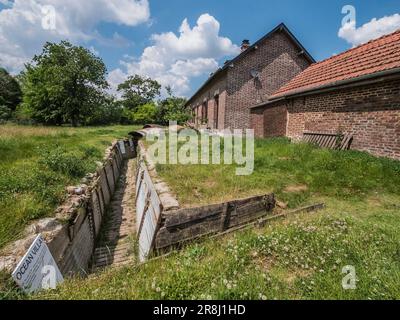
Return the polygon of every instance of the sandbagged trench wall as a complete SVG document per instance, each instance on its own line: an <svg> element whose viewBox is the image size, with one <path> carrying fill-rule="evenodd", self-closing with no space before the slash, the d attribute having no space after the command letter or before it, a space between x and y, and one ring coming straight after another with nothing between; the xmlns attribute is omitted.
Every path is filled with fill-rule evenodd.
<svg viewBox="0 0 400 320"><path fill-rule="evenodd" d="M136 157L136 148L133 139L117 141L112 146L102 165L93 176L91 182L83 195L72 195L63 207L59 208L63 213L69 217L68 223L64 223L62 227L51 239L47 244L60 269L61 273L65 276L76 274L87 274L91 259L94 249L96 240L99 235L102 222L105 215L107 207L115 190L116 184L120 176L123 165L125 160Z"/></svg>

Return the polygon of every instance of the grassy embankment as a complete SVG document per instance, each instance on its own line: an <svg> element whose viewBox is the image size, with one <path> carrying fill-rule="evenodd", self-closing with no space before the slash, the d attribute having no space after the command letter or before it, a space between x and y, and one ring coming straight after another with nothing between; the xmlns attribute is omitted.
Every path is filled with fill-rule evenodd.
<svg viewBox="0 0 400 320"><path fill-rule="evenodd" d="M260 193L274 191L280 200L288 202L290 207L324 201L328 207L319 213L301 215L274 222L264 228L240 232L199 244L193 244L173 255L138 266L132 265L119 270L107 270L84 280L76 279L69 280L56 291L44 293L32 298L73 299L196 299L202 298L221 299L400 299L400 265L400 162L377 158L355 151L339 152L319 149L312 146L291 144L282 139L256 141L255 173L247 177L234 176L235 166L158 166L158 171L173 188L184 205L214 202ZM342 268L348 265L354 266L358 280L356 290L343 290L342 285Z"/></svg>
<svg viewBox="0 0 400 320"><path fill-rule="evenodd" d="M52 216L54 209L65 199L65 186L77 184L88 173L94 172L96 168L96 161L102 160L106 148L114 139L125 137L132 128L123 126L80 128L52 127L38 127L7 125L0 125L0 249L9 242L18 238L24 227L32 220Z"/></svg>

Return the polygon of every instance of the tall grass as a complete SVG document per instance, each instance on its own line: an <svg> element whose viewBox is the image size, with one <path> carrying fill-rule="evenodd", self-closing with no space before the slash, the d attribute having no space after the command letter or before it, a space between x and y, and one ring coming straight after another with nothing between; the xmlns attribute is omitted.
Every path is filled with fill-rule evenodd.
<svg viewBox="0 0 400 320"><path fill-rule="evenodd" d="M374 157L363 152L351 151L336 151L318 148L308 144L292 144L286 139L279 138L275 139L258 139L255 144L255 159L254 172L249 176L235 176L236 165L157 165L158 172L171 186L176 193L181 203L186 206L216 202L247 196L260 193L275 192L280 200L288 203L290 207L295 207L307 202L318 196L335 197L339 199L362 199L374 193L383 193L400 194L400 161ZM303 190L297 192L287 192L288 187L303 185Z"/></svg>
<svg viewBox="0 0 400 320"><path fill-rule="evenodd" d="M133 129L129 127L118 126L103 128L81 128L41 127L6 125L0 125L0 249L9 242L18 238L24 227L32 220L53 215L54 208L63 201L66 186L78 183L85 174L92 172L96 169L96 162L102 159L105 149L114 139L125 137Z"/></svg>

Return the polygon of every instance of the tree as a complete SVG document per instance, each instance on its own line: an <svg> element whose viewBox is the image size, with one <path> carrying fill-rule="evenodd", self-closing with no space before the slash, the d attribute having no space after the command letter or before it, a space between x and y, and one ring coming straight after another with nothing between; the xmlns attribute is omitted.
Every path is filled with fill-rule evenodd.
<svg viewBox="0 0 400 320"><path fill-rule="evenodd" d="M99 104L97 108L93 110L91 114L87 118L85 122L86 125L101 125L118 124L121 122L123 115L123 108L121 104L117 100L116 102L115 97L109 95L104 95L103 100Z"/></svg>
<svg viewBox="0 0 400 320"><path fill-rule="evenodd" d="M12 111L15 111L16 108L22 100L22 94L20 86L17 80L8 73L4 68L0 68L0 106L5 106L4 111L6 107L7 108Z"/></svg>
<svg viewBox="0 0 400 320"><path fill-rule="evenodd" d="M186 99L184 98L174 96L170 87L166 87L167 93L168 93L168 97L164 99L159 102L159 122L164 125L168 125L169 121L175 121L179 124L184 124L192 117L185 107Z"/></svg>
<svg viewBox="0 0 400 320"><path fill-rule="evenodd" d="M122 92L122 102L125 108L132 110L134 110L140 106L153 102L155 98L160 95L161 85L157 81L150 78L144 78L138 75L134 75L129 77L125 82L121 83L118 87L118 91Z"/></svg>
<svg viewBox="0 0 400 320"><path fill-rule="evenodd" d="M70 122L74 127L80 122L85 122L86 118L104 101L104 95L103 90L109 87L106 78L106 67L102 60L86 49L80 46L74 46L65 40L58 44L52 43L46 43L41 54L33 58L33 63L26 65L26 71L22 74L23 90L24 94L23 103L27 109L32 110L32 115L35 120L48 124L60 124Z"/></svg>
<svg viewBox="0 0 400 320"><path fill-rule="evenodd" d="M156 122L157 119L158 109L156 105L152 103L147 103L147 104L139 106L132 114L134 123L137 124L148 124Z"/></svg>

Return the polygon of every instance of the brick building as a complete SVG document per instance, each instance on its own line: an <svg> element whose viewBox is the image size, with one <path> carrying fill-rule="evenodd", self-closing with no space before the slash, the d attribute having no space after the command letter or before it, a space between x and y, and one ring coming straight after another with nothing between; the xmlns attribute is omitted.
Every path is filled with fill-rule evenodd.
<svg viewBox="0 0 400 320"><path fill-rule="evenodd" d="M193 111L193 122L197 125L203 125L213 129L221 129L228 128L233 129L240 128L245 129L250 128L251 121L250 112L250 107L254 106L266 101L270 95L315 62L311 56L284 24L281 24L251 46L246 39L242 45L242 52L234 59L226 62L223 67L217 70L185 105Z"/></svg>
<svg viewBox="0 0 400 320"><path fill-rule="evenodd" d="M312 65L268 97L268 101L251 107L251 127L255 129L256 135L260 137L287 136L295 140L300 139L304 132L337 133L352 134L354 139L352 145L353 149L370 152L375 155L400 159L400 30Z"/></svg>

